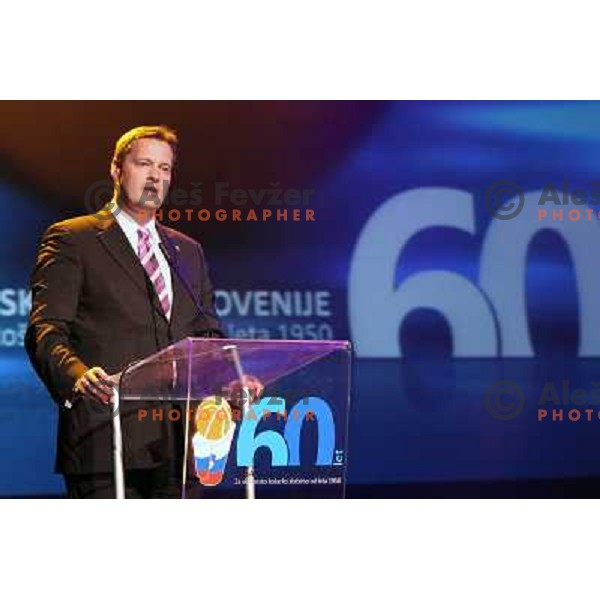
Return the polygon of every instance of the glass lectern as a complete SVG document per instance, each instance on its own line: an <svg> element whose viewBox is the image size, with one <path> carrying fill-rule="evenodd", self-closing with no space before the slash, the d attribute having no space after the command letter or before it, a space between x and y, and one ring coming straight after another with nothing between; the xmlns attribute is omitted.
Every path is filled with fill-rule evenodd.
<svg viewBox="0 0 600 600"><path fill-rule="evenodd" d="M131 401L150 401L153 409L139 409L138 420L147 418L177 421L181 430L181 482L182 498L231 497L299 497L344 498L346 479L351 349L349 341L260 340L187 338L155 354L128 366L122 373L113 408L113 448L117 497L124 498L124 477L120 407Z"/></svg>

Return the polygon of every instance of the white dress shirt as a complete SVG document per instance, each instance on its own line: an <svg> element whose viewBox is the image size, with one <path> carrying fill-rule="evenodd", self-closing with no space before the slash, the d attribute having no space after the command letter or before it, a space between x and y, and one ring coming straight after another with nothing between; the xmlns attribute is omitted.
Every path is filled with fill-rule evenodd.
<svg viewBox="0 0 600 600"><path fill-rule="evenodd" d="M154 218L143 227L150 232L151 247L158 262L160 271L164 279L171 309L167 318L171 317L173 302L173 288L171 274L171 270L165 257L159 246L160 239L156 227L155 219ZM124 209L114 211L116 220L125 234L136 256L138 256L138 231L141 227Z"/></svg>

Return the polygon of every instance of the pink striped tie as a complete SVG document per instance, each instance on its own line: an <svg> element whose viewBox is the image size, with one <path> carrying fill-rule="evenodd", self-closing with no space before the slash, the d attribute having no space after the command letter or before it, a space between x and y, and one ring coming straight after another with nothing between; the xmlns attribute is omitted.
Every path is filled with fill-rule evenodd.
<svg viewBox="0 0 600 600"><path fill-rule="evenodd" d="M138 228L138 256L145 270L153 285L159 299L161 307L168 320L170 315L171 306L165 282L159 266L159 264L151 245L150 232L147 230Z"/></svg>

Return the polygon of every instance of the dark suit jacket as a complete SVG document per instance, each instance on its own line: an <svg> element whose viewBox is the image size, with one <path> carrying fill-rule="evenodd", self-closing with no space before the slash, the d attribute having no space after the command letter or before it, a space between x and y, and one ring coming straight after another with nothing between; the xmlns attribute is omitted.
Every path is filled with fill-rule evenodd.
<svg viewBox="0 0 600 600"><path fill-rule="evenodd" d="M79 376L92 366L101 366L110 374L120 372L132 361L146 357L178 340L190 336L223 335L214 309L214 298L207 265L200 244L187 236L157 223L157 228L164 246L202 309L200 313L177 275L172 273L173 301L170 323L163 315L155 292L139 260L113 215L108 213L96 213L52 224L43 235L31 280L32 307L24 344L34 367L59 407L59 416L56 469L67 474L108 473L112 471L112 432L110 408L90 400L74 399L72 408L66 408L63 403L72 397L72 389ZM168 420L137 419L134 410L121 410L125 469L156 467L173 459L172 432ZM135 402L136 408L157 406Z"/></svg>

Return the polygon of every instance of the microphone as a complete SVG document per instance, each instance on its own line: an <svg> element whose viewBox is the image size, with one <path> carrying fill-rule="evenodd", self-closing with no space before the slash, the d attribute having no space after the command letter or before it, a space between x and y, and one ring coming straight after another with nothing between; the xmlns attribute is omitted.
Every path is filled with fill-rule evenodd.
<svg viewBox="0 0 600 600"><path fill-rule="evenodd" d="M187 294L192 301L195 307L197 315L202 319L204 319L210 323L212 317L207 314L196 297L194 295L187 282L177 267L176 263L172 260L170 255L167 251L162 241L159 241L158 245L168 264L182 284ZM210 328L205 330L200 330L201 337L214 338L226 338L219 329ZM180 251L180 247L169 240L169 245L174 248L178 254Z"/></svg>

